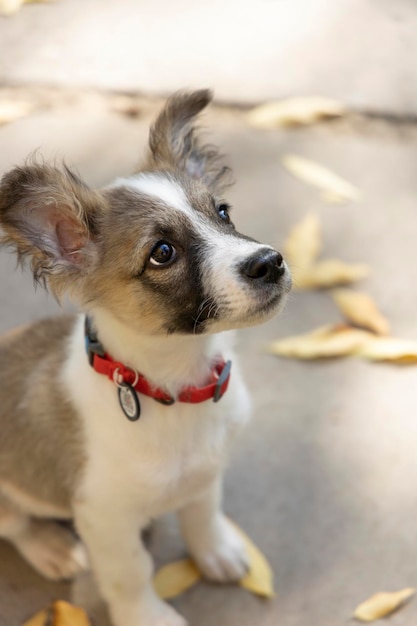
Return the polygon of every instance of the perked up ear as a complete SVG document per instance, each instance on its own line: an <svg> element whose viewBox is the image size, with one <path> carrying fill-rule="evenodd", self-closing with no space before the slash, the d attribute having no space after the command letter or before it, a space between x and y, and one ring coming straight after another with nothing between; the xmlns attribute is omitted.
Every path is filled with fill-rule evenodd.
<svg viewBox="0 0 417 626"><path fill-rule="evenodd" d="M152 166L182 171L192 178L201 180L213 192L219 192L231 183L230 176L230 169L223 165L221 155L214 146L202 144L199 140L194 124L195 118L201 110L205 108L212 98L212 94L208 89L186 93L180 92L171 97L151 128L149 140L150 152L149 160Z"/></svg>
<svg viewBox="0 0 417 626"><path fill-rule="evenodd" d="M99 203L98 195L92 191L67 168L63 171L46 165L35 164L14 169L5 175L0 182L0 223L4 230L3 242L9 244L16 249L19 259L30 258L31 266L36 281L47 282L56 294L69 286L69 282L87 272L93 261L95 249L94 240Z"/></svg>

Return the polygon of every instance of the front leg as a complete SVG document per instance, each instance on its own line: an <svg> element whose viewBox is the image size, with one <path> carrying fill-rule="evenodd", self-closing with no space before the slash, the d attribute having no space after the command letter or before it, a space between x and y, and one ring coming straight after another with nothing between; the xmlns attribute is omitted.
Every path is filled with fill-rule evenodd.
<svg viewBox="0 0 417 626"><path fill-rule="evenodd" d="M140 528L146 525L147 519L139 520L134 511L112 508L111 503L84 501L75 506L75 517L77 528L87 548L100 592L108 606L114 626L186 626L186 621L168 605L160 600L154 590L152 583L153 565L149 554L144 547L140 538Z"/></svg>
<svg viewBox="0 0 417 626"><path fill-rule="evenodd" d="M244 577L248 569L248 558L244 544L238 533L221 511L221 481L219 477L202 495L179 511L178 515L183 536L190 553L201 571L208 579L221 582L237 581Z"/></svg>

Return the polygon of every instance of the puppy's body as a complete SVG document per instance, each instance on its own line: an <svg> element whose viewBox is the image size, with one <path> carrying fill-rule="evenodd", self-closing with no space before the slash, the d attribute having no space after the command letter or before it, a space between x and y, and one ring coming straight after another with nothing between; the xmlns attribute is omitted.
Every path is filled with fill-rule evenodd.
<svg viewBox="0 0 417 626"><path fill-rule="evenodd" d="M78 413L82 416L87 458L86 466L77 496L88 500L103 489L114 494L113 505L118 509L118 500L136 510L136 514L144 523L170 510L178 510L195 497L214 480L225 460L228 447L237 426L244 422L249 408L247 394L237 371L233 372L230 387L221 402L212 405L208 412L205 403L198 405L179 403L172 412L172 406L165 406L147 397L141 397L142 420L139 427L132 432L132 424L122 415L113 383L103 377L98 378L86 361L82 345L83 327L82 319L72 340L71 351L64 373L64 379ZM186 380L201 384L201 360L206 360L205 369L221 348L223 354L232 354L219 337L208 342L206 337L199 340L201 352L196 352L196 345L184 346L184 339L172 338L170 363L173 370L165 373L172 389L183 385L175 366L179 357L191 370ZM136 341L139 353L148 363L148 367L159 369L157 355L146 353L140 341Z"/></svg>
<svg viewBox="0 0 417 626"><path fill-rule="evenodd" d="M204 387L218 358L234 360L229 388L219 402L162 404L140 393L141 419L133 424L122 413L115 382L94 370L86 357L83 315L40 322L0 343L0 423L0 535L8 537L39 570L51 577L70 576L86 563L82 545L64 529L40 518L74 518L87 550L101 590L109 606L115 626L180 626L184 620L157 598L151 586L151 561L138 539L138 532L150 519L176 509L187 547L203 572L214 580L235 580L242 577L248 564L243 544L220 510L222 471L233 436L248 417L249 400L233 356L229 329L260 322L276 311L289 288L289 276L280 254L236 232L229 218L227 205L218 199L225 170L218 163L218 154L196 142L190 120L209 101L206 91L172 99L151 132L149 160L140 173L93 193L72 174L37 165L15 170L4 178L0 192L0 216L8 238L22 255L30 256L35 276L44 278L55 292L72 291L90 317L97 335L107 354L176 399L184 387Z"/></svg>

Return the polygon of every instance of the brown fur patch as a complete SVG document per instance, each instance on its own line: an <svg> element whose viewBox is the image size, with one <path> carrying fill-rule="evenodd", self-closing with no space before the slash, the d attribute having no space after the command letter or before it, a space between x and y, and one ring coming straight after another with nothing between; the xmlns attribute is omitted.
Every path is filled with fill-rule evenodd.
<svg viewBox="0 0 417 626"><path fill-rule="evenodd" d="M0 343L0 480L6 481L37 499L70 511L73 492L82 472L84 459L81 424L59 380L62 363L67 353L67 343L75 321L73 315L42 320Z"/></svg>
<svg viewBox="0 0 417 626"><path fill-rule="evenodd" d="M23 333L30 326L26 324L25 325L10 329L1 335L0 336L0 342L6 342L11 340L17 337Z"/></svg>
<svg viewBox="0 0 417 626"><path fill-rule="evenodd" d="M199 114L208 104L212 98L212 93L208 90L200 90L189 93L185 92L178 92L169 99L164 108L151 128L149 142L150 150L143 169L148 170L165 170L173 173L184 172L188 177L202 181L211 192L220 193L232 183L230 169L223 164L223 157L215 146L202 143L196 128L193 124L195 116Z"/></svg>
<svg viewBox="0 0 417 626"><path fill-rule="evenodd" d="M196 311L204 297L200 279L198 258L200 242L187 216L168 208L158 200L126 188L121 187L107 190L107 200L111 210L103 217L100 225L103 245L99 248L100 260L96 272L85 280L85 298L89 297L94 304L108 309L120 320L141 332L163 334L181 328L183 332L192 332ZM153 268L149 263L149 257L155 244L163 239L172 243L177 251L177 261L168 268Z"/></svg>

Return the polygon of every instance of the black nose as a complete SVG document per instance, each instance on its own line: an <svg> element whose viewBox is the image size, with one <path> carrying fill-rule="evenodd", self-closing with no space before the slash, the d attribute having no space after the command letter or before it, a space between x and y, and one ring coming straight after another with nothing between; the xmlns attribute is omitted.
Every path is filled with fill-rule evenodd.
<svg viewBox="0 0 417 626"><path fill-rule="evenodd" d="M247 259L242 268L242 272L245 277L254 280L261 280L267 283L276 283L282 277L285 272L285 267L282 255L280 253L268 248L266 248Z"/></svg>

